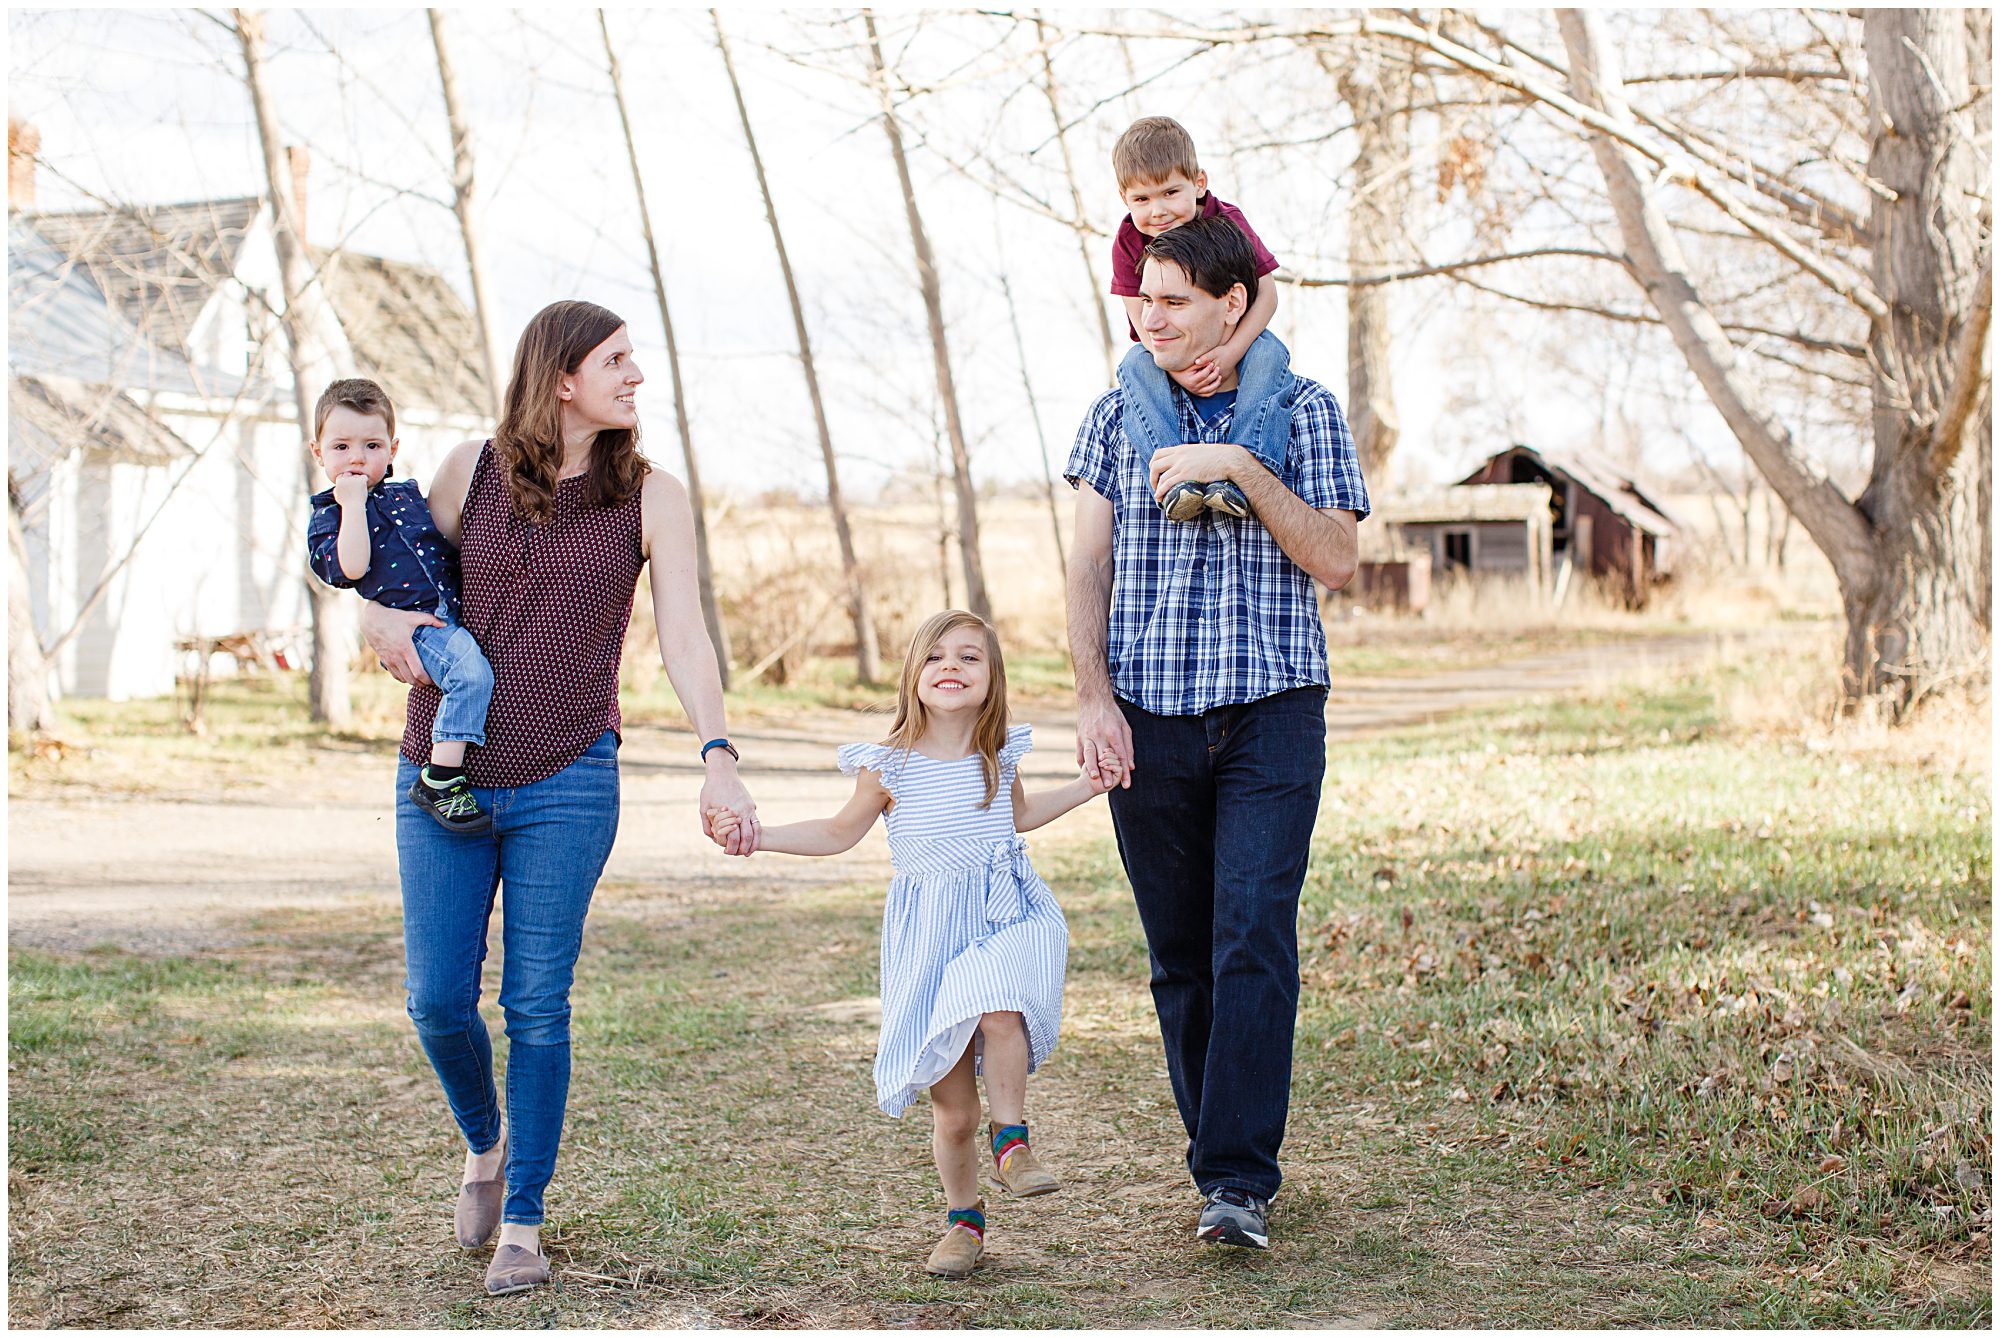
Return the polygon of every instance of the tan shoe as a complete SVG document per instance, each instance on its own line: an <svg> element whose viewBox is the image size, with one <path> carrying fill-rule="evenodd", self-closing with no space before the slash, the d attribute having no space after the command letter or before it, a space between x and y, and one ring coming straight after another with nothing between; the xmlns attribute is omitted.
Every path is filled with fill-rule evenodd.
<svg viewBox="0 0 2000 1338"><path fill-rule="evenodd" d="M1006 1156L1004 1161L996 1164L996 1178L1003 1187L1016 1196L1029 1197L1053 1192L1061 1186L1059 1180L1040 1163L1029 1145L1023 1143L1012 1149Z"/></svg>
<svg viewBox="0 0 2000 1338"><path fill-rule="evenodd" d="M970 1276L983 1253L983 1236L962 1223L954 1222L930 1255L925 1268L930 1274L956 1279ZM982 1198L973 1206L983 1213L986 1204Z"/></svg>
<svg viewBox="0 0 2000 1338"><path fill-rule="evenodd" d="M505 1176L507 1157L503 1151L499 1175L496 1179L462 1183L455 1211L455 1236L460 1247L467 1250L478 1249L490 1240L500 1222L506 1193Z"/></svg>
<svg viewBox="0 0 2000 1338"><path fill-rule="evenodd" d="M485 1289L489 1295L501 1295L528 1290L549 1283L551 1274L548 1257L512 1244L503 1244L497 1248L485 1276Z"/></svg>

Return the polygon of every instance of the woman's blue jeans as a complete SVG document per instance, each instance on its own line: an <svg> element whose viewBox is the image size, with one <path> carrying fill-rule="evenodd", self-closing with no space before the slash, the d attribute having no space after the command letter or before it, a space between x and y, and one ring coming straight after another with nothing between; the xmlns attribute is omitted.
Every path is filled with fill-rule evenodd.
<svg viewBox="0 0 2000 1338"><path fill-rule="evenodd" d="M418 770L408 759L399 760L395 812L405 928L407 1009L468 1145L475 1153L491 1150L503 1131L490 1040L478 1007L490 916L497 891L501 894L503 959L499 997L509 1043L505 1108L509 1142L503 1222L541 1224L544 1190L552 1175L565 1117L570 1071L570 993L588 905L615 838L619 814L617 735L607 730L576 762L544 780L517 787L474 787L473 793L492 819L491 831L472 835L451 832L403 797Z"/></svg>
<svg viewBox="0 0 2000 1338"><path fill-rule="evenodd" d="M1297 396L1297 381L1290 369L1288 348L1267 330L1254 340L1237 368L1238 392L1225 440L1243 447L1282 479L1289 448L1292 409ZM1173 395L1173 383L1142 345L1133 345L1118 369L1118 382L1122 395L1122 423L1129 441L1142 462L1149 462L1155 450L1188 442Z"/></svg>

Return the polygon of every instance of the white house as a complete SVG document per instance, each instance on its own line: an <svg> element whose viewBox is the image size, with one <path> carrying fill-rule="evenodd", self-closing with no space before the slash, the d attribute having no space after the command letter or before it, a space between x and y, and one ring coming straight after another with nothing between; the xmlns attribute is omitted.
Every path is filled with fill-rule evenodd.
<svg viewBox="0 0 2000 1338"><path fill-rule="evenodd" d="M35 623L59 693L120 699L165 694L191 665L179 642L253 632L296 656L309 641L304 532L309 498L325 481L308 467L279 316L284 306L270 210L262 197L57 213L28 208L10 156L8 469L10 491L22 514ZM320 340L332 355L325 375L364 375L381 381L398 407L399 474L426 479L446 448L491 427L475 318L440 275L421 266L316 248L311 258L326 298Z"/></svg>

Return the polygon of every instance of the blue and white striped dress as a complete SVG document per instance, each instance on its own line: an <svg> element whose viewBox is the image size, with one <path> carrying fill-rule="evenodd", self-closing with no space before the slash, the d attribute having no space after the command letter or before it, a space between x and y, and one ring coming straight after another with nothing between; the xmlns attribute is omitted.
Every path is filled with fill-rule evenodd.
<svg viewBox="0 0 2000 1338"><path fill-rule="evenodd" d="M894 801L885 818L895 875L888 890L881 941L882 1026L875 1069L878 1104L896 1117L959 1062L984 1012L1019 1011L1026 1022L1032 1073L1054 1048L1059 1027L1068 938L1065 918L1053 895L1028 862L1025 842L1015 831L1011 795L1018 764L1032 746L1030 726L1011 728L999 756L1000 784L990 807L984 808L984 772L977 754L949 762L881 744L852 744L838 750L838 765L846 775L873 770Z"/></svg>

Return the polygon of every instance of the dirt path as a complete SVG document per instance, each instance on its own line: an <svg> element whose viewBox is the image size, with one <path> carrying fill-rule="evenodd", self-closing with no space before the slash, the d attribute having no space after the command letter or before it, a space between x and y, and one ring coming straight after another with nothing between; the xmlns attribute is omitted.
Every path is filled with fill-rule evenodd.
<svg viewBox="0 0 2000 1338"><path fill-rule="evenodd" d="M326 751L294 787L222 802L142 796L52 800L23 795L10 800L9 945L71 952L108 943L140 952L175 953L232 946L231 921L245 913L277 907L394 903L398 897L386 758L376 753ZM649 892L620 898L621 910L728 898L771 876L769 862L729 860L701 836L693 815L701 777L681 730L641 727L629 730L623 751L621 828L605 882ZM1700 662L1725 644L1718 637L1687 635L1609 644L1460 671L1344 682L1329 696L1329 739L1439 718L1455 712L1608 684L1625 676ZM749 782L767 819L782 821L836 807L848 784L829 764L834 746L869 734L877 722L844 712L817 711L784 723L739 731ZM839 858L785 863L785 878L839 884L887 872L886 839L879 825L852 854ZM1071 774L1072 715L1029 710L1039 746L1023 768L1029 782L1055 783ZM1108 810L1094 804L1064 820L1058 840L1110 834Z"/></svg>

